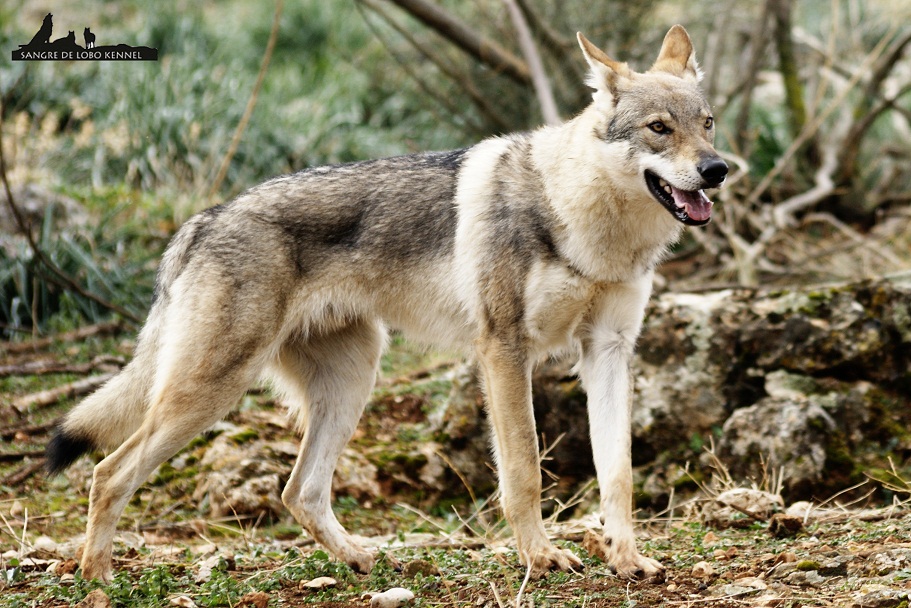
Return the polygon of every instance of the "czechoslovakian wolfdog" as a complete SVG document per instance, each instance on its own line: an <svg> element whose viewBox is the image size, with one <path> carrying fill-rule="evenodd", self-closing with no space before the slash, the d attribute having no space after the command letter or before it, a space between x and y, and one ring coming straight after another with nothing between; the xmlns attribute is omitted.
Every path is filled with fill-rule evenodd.
<svg viewBox="0 0 911 608"><path fill-rule="evenodd" d="M712 110L699 88L700 75L689 35L676 25L666 35L656 63L644 74L612 59L579 34L594 100L580 115L560 126L485 140L470 148L310 169L274 178L190 219L170 242L159 270L154 301L131 364L62 419L48 449L48 470L59 472L92 447L114 450L94 468L87 533L81 561L84 577L111 580L112 541L118 519L132 494L160 464L225 415L259 376L269 376L286 397L303 437L298 458L281 498L302 526L335 556L363 573L374 565L374 554L358 545L337 521L330 504L331 477L339 455L352 435L371 392L389 327L429 343L473 347L483 373L505 515L515 534L520 559L533 575L582 566L578 558L549 541L540 510L541 479L530 382L531 367L547 354L572 349L579 354L578 371L586 388L604 534L610 565L623 577L661 579L663 566L637 551L631 512L630 382L628 369L658 262L686 225L702 225L710 221L712 204L701 190L722 185L728 168L713 148Z"/></svg>

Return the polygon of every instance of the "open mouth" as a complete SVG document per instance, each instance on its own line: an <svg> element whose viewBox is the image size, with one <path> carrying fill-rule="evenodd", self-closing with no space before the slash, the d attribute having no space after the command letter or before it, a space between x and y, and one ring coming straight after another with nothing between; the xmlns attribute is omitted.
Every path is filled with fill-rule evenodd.
<svg viewBox="0 0 911 608"><path fill-rule="evenodd" d="M688 191L678 189L651 171L645 170L645 179L649 190L656 199L679 221L687 225L699 226L707 224L711 219L712 203L702 190Z"/></svg>

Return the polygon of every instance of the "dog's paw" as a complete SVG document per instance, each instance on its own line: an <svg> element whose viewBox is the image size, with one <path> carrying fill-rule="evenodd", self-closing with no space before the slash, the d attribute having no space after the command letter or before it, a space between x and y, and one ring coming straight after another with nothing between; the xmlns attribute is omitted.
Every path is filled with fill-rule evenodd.
<svg viewBox="0 0 911 608"><path fill-rule="evenodd" d="M559 570L582 570L584 567L581 560L570 551L550 545L536 551L524 560L530 572L530 578L536 580L545 576L549 572Z"/></svg>
<svg viewBox="0 0 911 608"><path fill-rule="evenodd" d="M600 558L608 564L613 572L622 578L632 580L659 583L665 580L665 568L660 562L642 555L636 550L634 538L629 537L616 540L606 538L604 534L592 531L587 531L583 539L582 548L593 556Z"/></svg>
<svg viewBox="0 0 911 608"><path fill-rule="evenodd" d="M110 557L100 556L86 556L85 545L80 545L77 549L75 554L76 560L80 565L82 579L89 580L97 579L106 584L112 582L113 576L113 570Z"/></svg>
<svg viewBox="0 0 911 608"><path fill-rule="evenodd" d="M105 565L95 563L91 561L84 561L80 564L82 570L81 575L83 579L88 580L98 579L99 580L106 584L111 583L113 578L113 570L110 562Z"/></svg>
<svg viewBox="0 0 911 608"><path fill-rule="evenodd" d="M611 566L611 570L620 577L635 581L654 583L663 583L666 579L666 571L664 566L658 561L634 552L634 554L615 559Z"/></svg>

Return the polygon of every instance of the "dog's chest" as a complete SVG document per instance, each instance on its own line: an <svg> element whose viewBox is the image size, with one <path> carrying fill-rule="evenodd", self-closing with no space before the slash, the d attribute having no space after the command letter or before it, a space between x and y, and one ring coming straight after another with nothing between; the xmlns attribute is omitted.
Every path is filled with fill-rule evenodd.
<svg viewBox="0 0 911 608"><path fill-rule="evenodd" d="M525 287L525 321L527 334L538 352L545 353L563 349L571 345L574 332L589 310L592 302L600 288L599 284L580 275L562 264L538 262L530 270Z"/></svg>

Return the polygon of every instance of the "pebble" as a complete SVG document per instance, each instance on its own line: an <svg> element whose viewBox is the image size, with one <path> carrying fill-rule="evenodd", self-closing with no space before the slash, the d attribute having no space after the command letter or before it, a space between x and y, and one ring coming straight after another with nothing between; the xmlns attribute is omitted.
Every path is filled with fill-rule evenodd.
<svg viewBox="0 0 911 608"><path fill-rule="evenodd" d="M55 552L57 548L57 543L48 536L42 535L37 538L32 544L32 547L36 550L40 550L50 552Z"/></svg>
<svg viewBox="0 0 911 608"><path fill-rule="evenodd" d="M700 561L693 566L691 574L697 578L707 578L713 576L715 572L714 568L708 562L704 561Z"/></svg>
<svg viewBox="0 0 911 608"><path fill-rule="evenodd" d="M300 583L300 589L307 589L316 590L333 587L337 585L337 580L331 577L318 577L308 581Z"/></svg>
<svg viewBox="0 0 911 608"><path fill-rule="evenodd" d="M405 605L415 598L414 594L410 591L404 588L396 587L381 593L373 594L370 599L370 608L398 608Z"/></svg>

